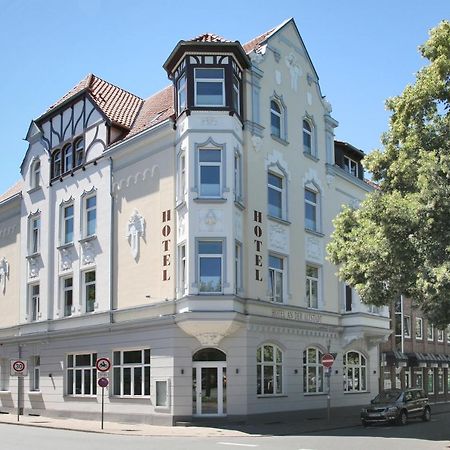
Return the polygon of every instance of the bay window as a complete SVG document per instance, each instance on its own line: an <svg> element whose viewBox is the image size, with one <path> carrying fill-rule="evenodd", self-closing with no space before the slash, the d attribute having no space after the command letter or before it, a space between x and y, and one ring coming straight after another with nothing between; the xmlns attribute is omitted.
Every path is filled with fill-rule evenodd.
<svg viewBox="0 0 450 450"><path fill-rule="evenodd" d="M201 106L206 107L210 106L214 107L221 106L225 106L225 89L224 68L194 68L194 74L195 105L196 106Z"/></svg>
<svg viewBox="0 0 450 450"><path fill-rule="evenodd" d="M210 197L214 198L221 197L221 182L222 160L221 150L208 148L209 149L199 149L199 168L200 190L200 197Z"/></svg>
<svg viewBox="0 0 450 450"><path fill-rule="evenodd" d="M199 293L221 293L223 288L222 278L223 278L222 270L223 264L223 241L209 241L198 241L198 257L199 289Z"/></svg>

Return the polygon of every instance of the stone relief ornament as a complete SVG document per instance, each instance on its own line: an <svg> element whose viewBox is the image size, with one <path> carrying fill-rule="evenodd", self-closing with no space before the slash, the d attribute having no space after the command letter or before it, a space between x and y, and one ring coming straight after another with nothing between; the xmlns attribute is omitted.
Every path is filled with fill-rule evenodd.
<svg viewBox="0 0 450 450"><path fill-rule="evenodd" d="M82 244L83 264L92 264L95 260L95 255L94 248L93 244L89 241L87 241Z"/></svg>
<svg viewBox="0 0 450 450"><path fill-rule="evenodd" d="M269 231L269 244L272 249L279 250L288 253L288 237L286 228L281 225L277 224L270 224Z"/></svg>
<svg viewBox="0 0 450 450"><path fill-rule="evenodd" d="M208 209L210 210L199 210L199 231L213 232L214 231L223 231L223 212L219 210Z"/></svg>
<svg viewBox="0 0 450 450"><path fill-rule="evenodd" d="M202 124L208 126L216 126L218 125L218 121L217 118L213 117L206 117L202 119Z"/></svg>
<svg viewBox="0 0 450 450"><path fill-rule="evenodd" d="M131 252L134 259L137 259L139 252L139 237L145 238L145 219L140 215L136 209L134 209L133 213L129 220L127 224L126 235L129 241L131 248Z"/></svg>
<svg viewBox="0 0 450 450"><path fill-rule="evenodd" d="M298 80L301 74L301 70L299 66L296 62L296 58L294 54L290 53L285 59L286 66L290 69L289 70L291 78L291 87L296 93L298 89Z"/></svg>
<svg viewBox="0 0 450 450"><path fill-rule="evenodd" d="M257 154L261 149L262 145L262 141L261 137L254 135L251 139L254 150Z"/></svg>
<svg viewBox="0 0 450 450"><path fill-rule="evenodd" d="M2 287L2 291L4 295L5 294L6 288L6 279L9 278L9 264L6 258L4 256L0 261L0 283Z"/></svg>
<svg viewBox="0 0 450 450"><path fill-rule="evenodd" d="M65 248L61 250L61 270L65 271L70 269L72 265L72 260L70 252L70 250Z"/></svg>

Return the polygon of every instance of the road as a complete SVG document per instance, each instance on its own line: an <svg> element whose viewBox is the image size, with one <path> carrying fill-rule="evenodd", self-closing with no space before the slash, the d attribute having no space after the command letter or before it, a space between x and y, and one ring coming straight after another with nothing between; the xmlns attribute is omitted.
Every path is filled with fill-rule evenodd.
<svg viewBox="0 0 450 450"><path fill-rule="evenodd" d="M35 450L80 450L81 445L83 450L121 450L125 448L132 450L228 450L236 449L275 450L386 450L392 448L396 450L443 450L450 447L450 412L433 416L432 422L426 423L415 421L403 427L393 426L351 427L337 430L297 436L292 433L287 433L287 428L283 427L283 433L267 428L265 436L219 437L158 437L113 435L50 429L34 427L0 424L0 450L21 450L29 448Z"/></svg>

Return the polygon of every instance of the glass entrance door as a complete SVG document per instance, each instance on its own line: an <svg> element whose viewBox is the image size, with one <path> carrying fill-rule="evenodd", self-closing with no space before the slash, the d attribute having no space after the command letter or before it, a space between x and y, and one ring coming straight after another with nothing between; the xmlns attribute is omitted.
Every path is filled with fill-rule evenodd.
<svg viewBox="0 0 450 450"><path fill-rule="evenodd" d="M193 415L224 415L226 411L226 368L224 364L216 363L213 367L211 363L195 363L193 370Z"/></svg>

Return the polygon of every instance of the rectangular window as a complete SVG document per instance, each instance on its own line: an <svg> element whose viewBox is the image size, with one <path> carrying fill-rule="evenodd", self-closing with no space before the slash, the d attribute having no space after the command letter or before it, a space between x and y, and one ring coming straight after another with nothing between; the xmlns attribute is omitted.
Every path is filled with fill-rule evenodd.
<svg viewBox="0 0 450 450"><path fill-rule="evenodd" d="M5 358L0 358L0 391L9 391L9 383L10 373L9 360Z"/></svg>
<svg viewBox="0 0 450 450"><path fill-rule="evenodd" d="M221 149L199 149L199 167L200 189L200 197L221 197L221 168L222 164L221 159Z"/></svg>
<svg viewBox="0 0 450 450"><path fill-rule="evenodd" d="M36 284L29 287L30 291L29 304L29 311L31 321L36 321L39 319L40 305L40 284Z"/></svg>
<svg viewBox="0 0 450 450"><path fill-rule="evenodd" d="M356 177L358 177L358 163L350 158L346 156L344 156L344 169L349 173Z"/></svg>
<svg viewBox="0 0 450 450"><path fill-rule="evenodd" d="M97 372L95 366L97 358L97 353L87 353L85 354L71 354L67 355L67 379L66 383L67 387L67 395L74 396L94 396L97 392Z"/></svg>
<svg viewBox="0 0 450 450"><path fill-rule="evenodd" d="M415 336L417 340L422 340L423 338L423 319L418 317L416 317L415 322Z"/></svg>
<svg viewBox="0 0 450 450"><path fill-rule="evenodd" d="M318 227L317 226L317 193L309 189L305 189L305 228L310 230L317 231Z"/></svg>
<svg viewBox="0 0 450 450"><path fill-rule="evenodd" d="M421 389L423 389L423 369L416 369L414 370L415 382L415 387Z"/></svg>
<svg viewBox="0 0 450 450"><path fill-rule="evenodd" d="M317 309L318 307L318 299L319 277L319 269L316 267L310 265L306 265L306 301L307 307Z"/></svg>
<svg viewBox="0 0 450 450"><path fill-rule="evenodd" d="M235 246L235 287L236 285L235 293L238 294L242 289L243 268L242 263L242 244L236 241Z"/></svg>
<svg viewBox="0 0 450 450"><path fill-rule="evenodd" d="M447 343L450 343L450 327L448 328L447 329Z"/></svg>
<svg viewBox="0 0 450 450"><path fill-rule="evenodd" d="M194 68L195 78L195 106L225 106L225 93L224 72L224 68Z"/></svg>
<svg viewBox="0 0 450 450"><path fill-rule="evenodd" d="M179 167L178 188L178 201L183 201L185 196L186 190L186 156L183 152L179 157Z"/></svg>
<svg viewBox="0 0 450 450"><path fill-rule="evenodd" d="M118 396L150 396L150 349L137 349L139 350L117 351L113 351L113 395Z"/></svg>
<svg viewBox="0 0 450 450"><path fill-rule="evenodd" d="M184 73L178 80L177 82L177 86L178 104L177 103L178 110L178 114L182 114L180 113L185 110L187 105L186 98L187 100L187 93L186 95L187 90L186 77Z"/></svg>
<svg viewBox="0 0 450 450"><path fill-rule="evenodd" d="M182 244L184 245L179 246L178 250L179 252L179 289L182 294L185 294L187 290L187 276L186 253L186 245Z"/></svg>
<svg viewBox="0 0 450 450"><path fill-rule="evenodd" d="M199 282L199 292L204 293L222 293L222 278L223 256L223 241L198 241L198 260Z"/></svg>
<svg viewBox="0 0 450 450"><path fill-rule="evenodd" d="M438 394L444 394L444 370L440 368L437 371L437 380Z"/></svg>
<svg viewBox="0 0 450 450"><path fill-rule="evenodd" d="M273 255L269 255L268 279L269 285L269 291L268 300L274 302L281 303L283 302L284 274L285 269L284 266L284 259Z"/></svg>
<svg viewBox="0 0 450 450"><path fill-rule="evenodd" d="M444 330L440 329L438 329L437 332L437 338L438 342L444 342Z"/></svg>
<svg viewBox="0 0 450 450"><path fill-rule="evenodd" d="M29 249L31 254L38 253L40 250L40 217L35 217L31 219L30 224L30 249Z"/></svg>
<svg viewBox="0 0 450 450"><path fill-rule="evenodd" d="M431 368L427 369L427 393L430 394L434 394L434 368Z"/></svg>
<svg viewBox="0 0 450 450"><path fill-rule="evenodd" d="M242 185L241 164L241 157L239 153L235 153L234 162L234 185L235 197L235 201L239 201L242 200Z"/></svg>
<svg viewBox="0 0 450 450"><path fill-rule="evenodd" d="M411 320L410 316L408 316L404 315L403 320L403 327L404 337L409 338L411 337Z"/></svg>
<svg viewBox="0 0 450 450"><path fill-rule="evenodd" d="M351 312L352 310L352 299L353 295L351 294L353 293L352 290L351 286L350 286L346 284L345 287L345 311L347 312Z"/></svg>
<svg viewBox="0 0 450 450"><path fill-rule="evenodd" d="M63 282L63 300L64 316L67 317L72 315L73 299L73 279L74 278L70 277L68 278L64 278L62 282Z"/></svg>
<svg viewBox="0 0 450 450"><path fill-rule="evenodd" d="M279 176L269 172L268 175L268 214L274 217L281 218L283 217L283 178Z"/></svg>
<svg viewBox="0 0 450 450"><path fill-rule="evenodd" d="M74 205L69 205L63 208L63 234L62 232L63 240L63 244L67 244L73 242L74 236Z"/></svg>
<svg viewBox="0 0 450 450"><path fill-rule="evenodd" d="M85 203L85 232L86 237L91 236L96 234L96 196L94 195L86 198Z"/></svg>
<svg viewBox="0 0 450 450"><path fill-rule="evenodd" d="M39 391L40 389L40 356L32 356L31 359L31 369L29 373L30 375L30 390L33 391Z"/></svg>
<svg viewBox="0 0 450 450"><path fill-rule="evenodd" d="M428 323L427 324L427 340L430 341L434 341L434 326L432 324Z"/></svg>
<svg viewBox="0 0 450 450"><path fill-rule="evenodd" d="M90 312L94 311L95 307L96 299L96 274L95 270L84 272L84 292L85 298L86 312Z"/></svg>
<svg viewBox="0 0 450 450"><path fill-rule="evenodd" d="M233 89L232 96L233 104L233 108L240 116L240 83L238 77L235 75L233 75Z"/></svg>

